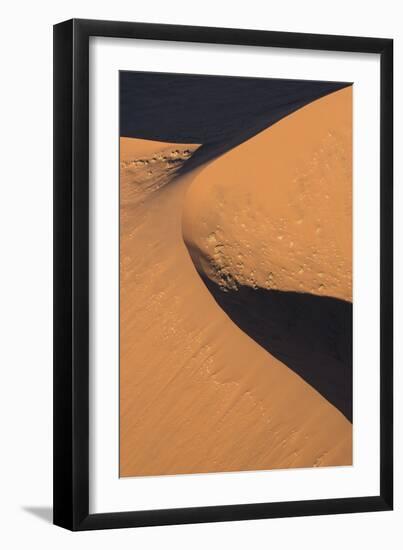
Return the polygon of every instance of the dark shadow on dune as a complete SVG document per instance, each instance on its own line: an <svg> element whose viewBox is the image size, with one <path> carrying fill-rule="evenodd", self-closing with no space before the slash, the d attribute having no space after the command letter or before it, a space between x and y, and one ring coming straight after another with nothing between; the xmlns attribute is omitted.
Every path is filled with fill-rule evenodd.
<svg viewBox="0 0 403 550"><path fill-rule="evenodd" d="M200 148L181 168L181 173L185 173L233 148L292 113L315 100L351 85L345 82L334 82L284 79L237 77L127 71L121 71L119 80L120 92L120 136L178 143L192 143L203 144Z"/></svg>
<svg viewBox="0 0 403 550"><path fill-rule="evenodd" d="M264 130L303 107L314 99L306 100L308 99L303 97L294 101L290 101L277 105L272 105L271 109L264 113L260 119L256 121L253 116L248 124L236 131L234 134L230 135L223 141L208 142L201 145L189 159L182 165L178 171L177 175L183 175L207 162L211 161L250 139ZM322 96L331 92L322 92ZM309 127L305 131L310 132Z"/></svg>
<svg viewBox="0 0 403 550"><path fill-rule="evenodd" d="M342 300L326 297L321 297L306 293L286 292L274 290L256 289L246 286L233 290L224 291L209 279L202 277L205 284L219 305L240 328L271 354L280 360L319 392L322 396L336 407L348 420L352 422L352 304Z"/></svg>

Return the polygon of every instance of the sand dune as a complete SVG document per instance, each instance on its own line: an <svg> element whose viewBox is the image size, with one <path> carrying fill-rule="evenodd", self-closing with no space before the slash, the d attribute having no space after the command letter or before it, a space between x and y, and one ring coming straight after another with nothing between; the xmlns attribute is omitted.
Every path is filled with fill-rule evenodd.
<svg viewBox="0 0 403 550"><path fill-rule="evenodd" d="M310 385L241 330L217 304L196 270L184 241L200 255L193 258L200 271L214 278L210 254L221 241L223 227L227 236L234 221L233 203L224 195L211 192L218 181L206 176L216 163L225 162L226 155L184 177L171 180L173 173L168 159L173 150L184 162L197 146L167 144L125 138L121 140L121 249L120 416L120 476L129 476L213 472L352 464L351 425L342 414ZM252 286L260 284L266 275L260 255L251 277L253 258L247 255L248 245L260 251L264 240L258 229L262 219L267 220L269 205L255 204L252 191L249 200L251 214L256 205L259 216L249 227L249 239L231 234L234 243L242 243L243 265L247 268ZM245 151L249 173L258 175L262 169L262 159L249 148L251 140L232 152ZM281 268L275 284L290 288L300 282L284 275ZM328 283L332 293L348 295L348 285L332 284ZM159 166L156 173L147 175L150 165L137 162L166 156L153 164ZM234 197L243 198L240 180L234 178ZM340 255L348 262L348 245L340 238ZM269 141L264 168L267 174L269 170L268 156L276 140ZM295 232L293 236L296 248L306 241ZM302 110L267 131L272 132L281 124L298 116ZM215 251L221 256L232 258L232 251ZM204 194L200 188L203 181L212 187ZM311 289L314 283L306 276L302 282ZM287 254L287 261L294 272L294 261ZM265 132L252 139L266 139ZM226 173L219 166L214 175ZM276 201L281 204L281 196L275 194ZM220 177L217 187L226 182ZM323 252L318 253L321 266ZM252 225L256 231L252 240Z"/></svg>
<svg viewBox="0 0 403 550"><path fill-rule="evenodd" d="M302 292L352 301L352 186L351 131L352 125L351 100L352 88L350 87L315 101L224 155L201 170L188 191L184 212L184 236L198 269L223 288L233 288L244 285L263 288Z"/></svg>
<svg viewBox="0 0 403 550"><path fill-rule="evenodd" d="M333 404L351 421L352 415L352 163L351 155L352 88L346 88L312 103L224 155L201 170L188 190L184 206L183 225L184 238L196 266L218 303L241 328L268 351L284 362Z"/></svg>

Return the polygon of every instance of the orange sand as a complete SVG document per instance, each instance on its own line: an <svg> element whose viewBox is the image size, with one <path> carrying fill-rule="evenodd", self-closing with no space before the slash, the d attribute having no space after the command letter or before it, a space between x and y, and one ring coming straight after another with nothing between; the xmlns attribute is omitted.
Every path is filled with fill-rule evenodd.
<svg viewBox="0 0 403 550"><path fill-rule="evenodd" d="M171 155L180 160L188 157L197 147L129 139L121 139L121 229L120 408L120 476L135 476L323 466L352 464L352 427L342 414L305 382L241 331L219 307L198 275L183 239L204 259L197 263L210 277L217 277L218 270L212 269L210 259L214 257L214 247L222 238L225 244L224 265L233 266L233 254L243 254L243 273L234 271L234 278L253 274L251 284L264 284L271 253L278 267L270 267L277 288L293 288L303 282L304 288L320 292L315 278L320 265L330 295L347 296L350 291L344 271L351 261L348 235L333 235L339 219L327 206L319 218L322 234L317 233L319 190L310 188L325 156L333 169L323 175L328 192L333 193L331 173L338 165L337 156L341 142L348 160L350 154L345 109L328 122L328 138L323 130L316 161L312 156L316 150L314 137L326 123L322 115L338 108L341 95L349 105L349 92L341 91L326 97L295 113L213 162L180 179L172 179L180 162L172 166ZM343 283L332 278L324 257L330 260L330 245L338 250L334 266L343 265ZM306 261L286 253L283 265L285 239L289 250L292 236L295 250L313 251ZM322 112L307 131L300 119L308 108ZM294 219L299 206L304 213L303 231ZM268 234L268 217L275 219L276 238ZM340 192L340 212L347 212L350 196L343 199ZM287 158L280 151L279 138L289 142ZM294 277L301 263L307 267L303 279ZM227 180L228 157L237 167ZM229 248L230 241L240 246L240 252ZM310 195L317 206L308 211ZM260 191L259 181L271 189ZM298 137L301 128L305 128L305 138ZM271 244L264 253L263 243ZM228 192L232 181L234 194ZM350 177L347 166L344 179ZM305 185L305 193L297 193ZM310 238L316 239L314 249ZM300 146L309 143L302 152Z"/></svg>
<svg viewBox="0 0 403 550"><path fill-rule="evenodd" d="M195 179L187 195L184 213L184 235L198 269L221 286L245 285L264 288L324 295L351 301L352 295L352 87L334 93L310 104L224 155L203 169Z"/></svg>

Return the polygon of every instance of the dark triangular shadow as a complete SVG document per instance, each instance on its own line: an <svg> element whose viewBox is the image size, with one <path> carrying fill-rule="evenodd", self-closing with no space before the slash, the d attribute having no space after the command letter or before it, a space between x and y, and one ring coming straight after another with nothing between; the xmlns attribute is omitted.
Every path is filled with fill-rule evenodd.
<svg viewBox="0 0 403 550"><path fill-rule="evenodd" d="M303 293L287 292L242 286L235 290L224 290L207 278L203 278L205 284L219 305L240 328L271 354L280 360L319 392L322 396L336 407L348 420L352 422L352 304L342 300Z"/></svg>
<svg viewBox="0 0 403 550"><path fill-rule="evenodd" d="M199 75L120 71L120 136L169 142L207 144L223 144L231 142L233 147L236 142L235 136L241 136L241 140L245 140L301 107L321 97L350 85L349 83L320 81Z"/></svg>

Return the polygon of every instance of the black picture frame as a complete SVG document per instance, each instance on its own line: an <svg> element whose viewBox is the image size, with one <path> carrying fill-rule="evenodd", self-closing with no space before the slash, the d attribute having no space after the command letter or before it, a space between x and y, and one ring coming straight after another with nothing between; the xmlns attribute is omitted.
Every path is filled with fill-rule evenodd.
<svg viewBox="0 0 403 550"><path fill-rule="evenodd" d="M391 510L393 506L393 220L393 43L392 39L320 35L280 32L72 19L54 26L54 524L72 530L85 530L256 519ZM93 36L142 39L351 52L377 53L381 56L380 189L381 240L380 277L380 367L380 492L372 496L318 500L247 504L93 514L89 513L89 207L89 39Z"/></svg>

